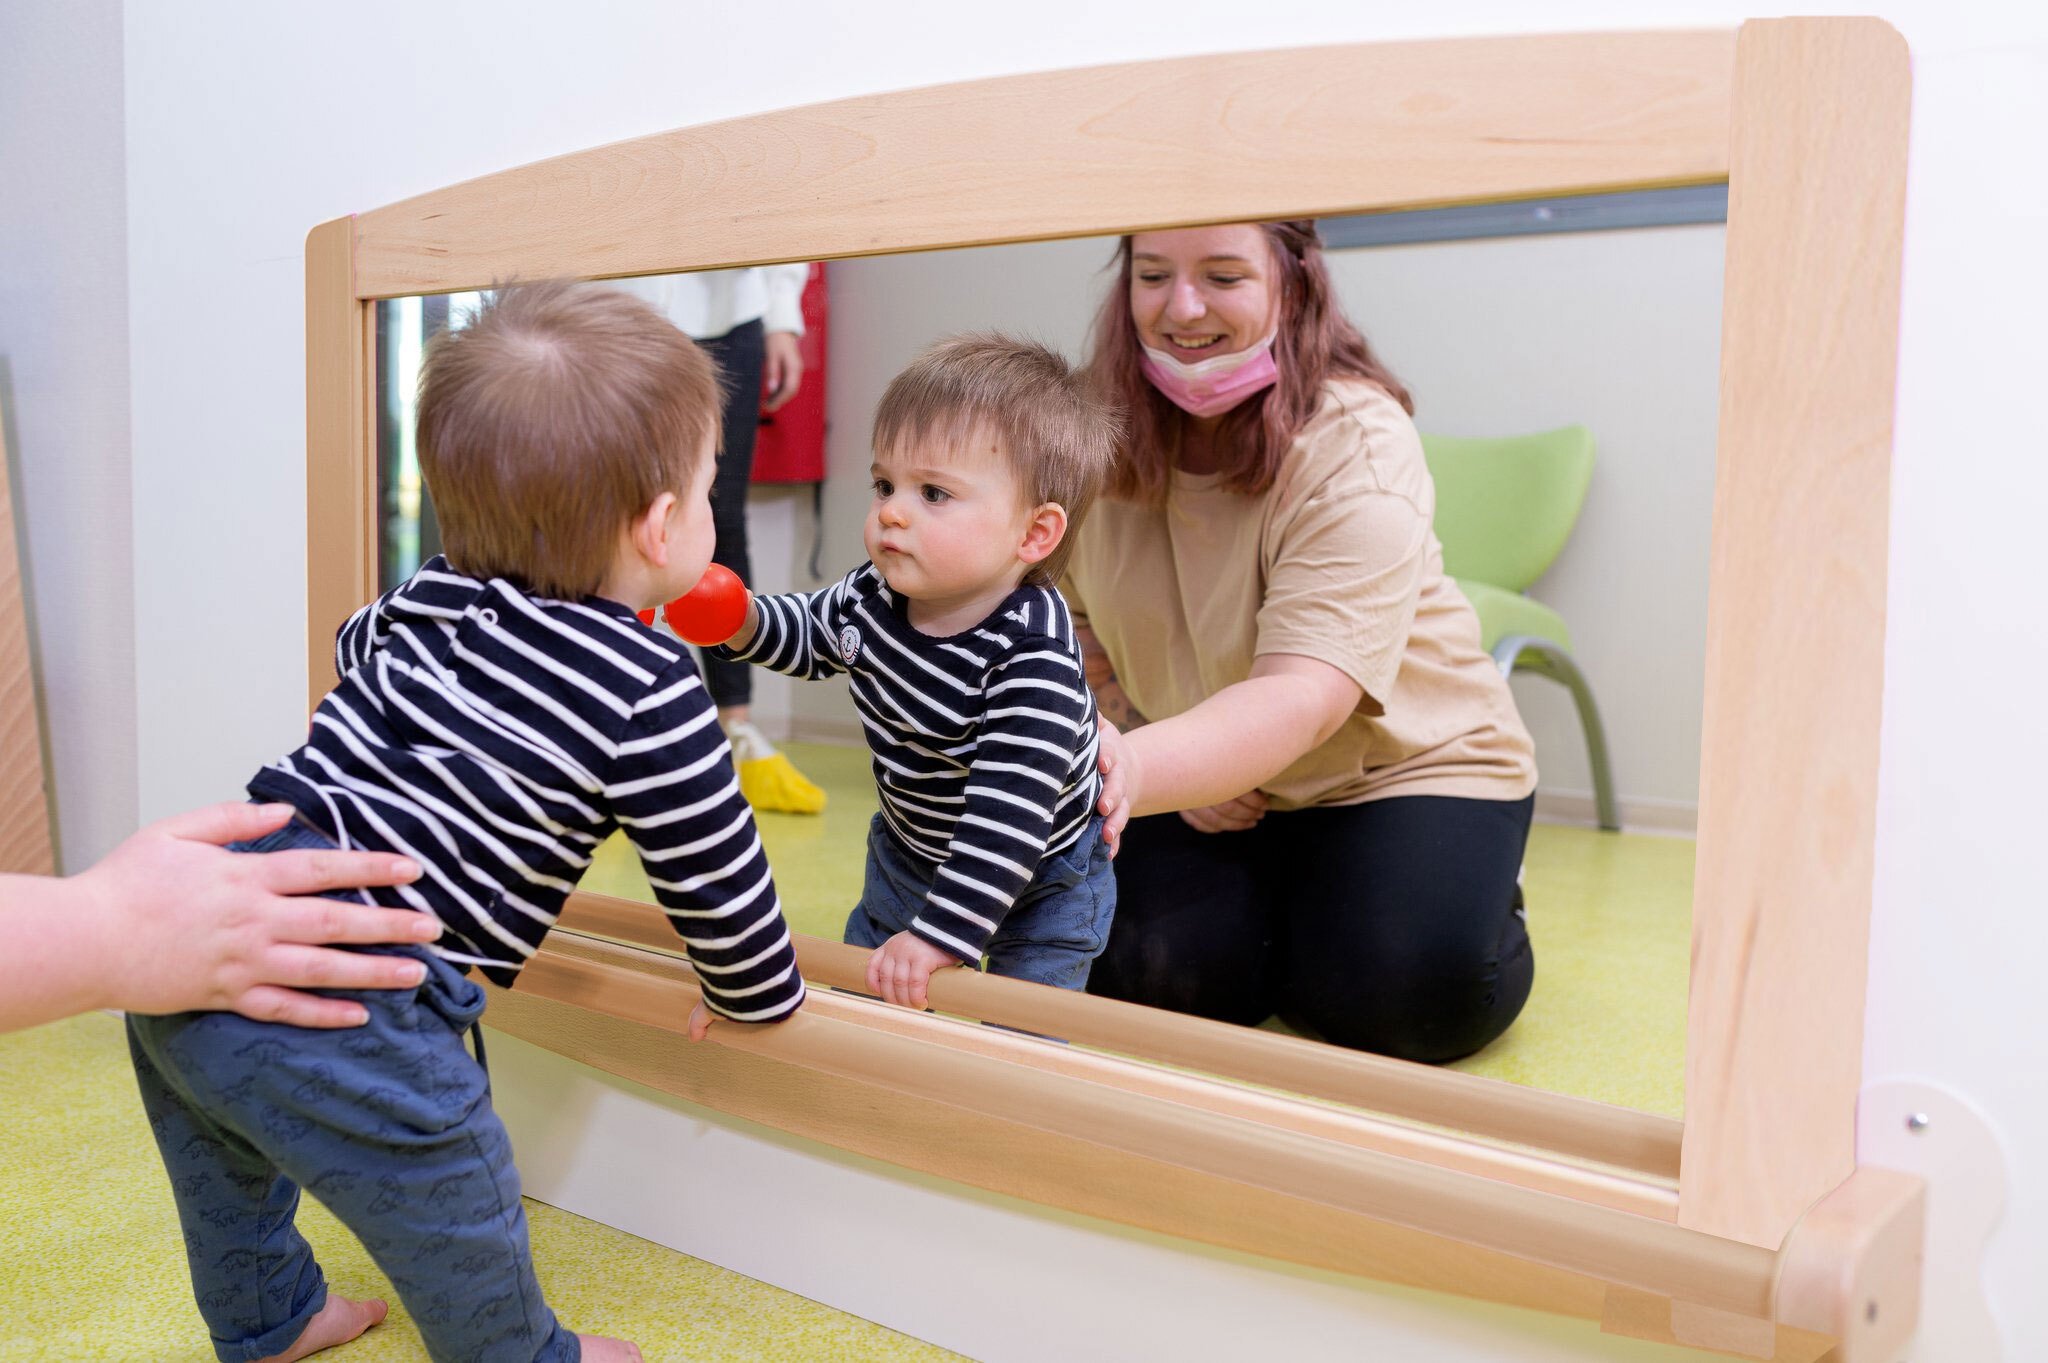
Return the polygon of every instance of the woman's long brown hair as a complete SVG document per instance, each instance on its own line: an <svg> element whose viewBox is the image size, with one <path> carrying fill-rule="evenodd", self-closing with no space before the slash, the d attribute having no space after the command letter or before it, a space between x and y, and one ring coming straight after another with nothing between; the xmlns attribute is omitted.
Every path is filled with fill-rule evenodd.
<svg viewBox="0 0 2048 1363"><path fill-rule="evenodd" d="M1414 404L1408 391L1380 361L1337 304L1312 220L1255 223L1270 246L1280 293L1280 321L1273 346L1279 376L1276 384L1225 414L1216 436L1225 486L1252 496L1268 490L1297 434L1323 404L1325 383L1335 377L1356 377L1377 384L1412 414ZM1090 380L1127 415L1106 495L1128 501L1163 503L1189 416L1157 391L1142 374L1142 346L1131 312L1132 237L1123 237L1117 250L1116 278L1098 313L1089 365Z"/></svg>

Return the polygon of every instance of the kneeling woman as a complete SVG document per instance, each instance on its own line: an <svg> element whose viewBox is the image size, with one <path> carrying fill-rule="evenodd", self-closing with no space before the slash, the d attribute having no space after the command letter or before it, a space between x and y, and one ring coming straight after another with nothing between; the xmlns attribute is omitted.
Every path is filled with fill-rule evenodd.
<svg viewBox="0 0 2048 1363"><path fill-rule="evenodd" d="M1104 714L1126 731L1120 746L1134 815L1116 863L1120 912L1088 987L1099 994L1250 1025L1273 1015L1341 1045L1432 1063L1469 1055L1505 1031L1528 998L1534 967L1517 885L1536 781L1531 743L1469 605L1445 575L1432 524L1434 492L1405 392L1337 307L1312 224L1300 221L1140 233L1122 243L1120 274L1098 320L1091 370L1131 416L1111 488L1083 526L1065 582Z"/></svg>

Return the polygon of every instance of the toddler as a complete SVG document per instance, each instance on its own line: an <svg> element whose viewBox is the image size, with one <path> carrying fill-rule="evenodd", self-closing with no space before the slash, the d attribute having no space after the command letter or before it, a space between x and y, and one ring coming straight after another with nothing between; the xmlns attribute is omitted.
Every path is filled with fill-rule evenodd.
<svg viewBox="0 0 2048 1363"><path fill-rule="evenodd" d="M638 1359L631 1344L567 1334L543 1301L533 1272L517 1173L480 1064L462 1044L485 1002L472 973L511 988L602 840L616 827L631 839L703 985L689 1034L701 1039L713 1013L747 1023L781 1020L805 995L764 854L710 701L685 647L637 622L635 611L687 591L711 559L709 491L720 412L716 373L703 352L646 304L615 291L563 283L504 289L463 329L436 338L422 370L418 448L448 551L347 621L337 639L339 683L317 708L307 743L251 780L252 797L291 804L298 818L245 850L321 845L403 853L424 868L416 883L373 893L378 902L433 914L443 931L431 946L390 948L419 958L417 989L356 993L370 1020L358 1029L313 1032L216 1011L126 1020L142 1098L174 1189L198 1304L221 1360L294 1359L352 1338L384 1317L385 1304L334 1297L293 1221L301 1188L333 1209L393 1281L436 1360Z"/></svg>
<svg viewBox="0 0 2048 1363"><path fill-rule="evenodd" d="M890 383L877 410L872 443L873 495L863 534L870 561L821 592L753 598L740 631L718 652L806 679L848 673L882 803L871 824L863 896L846 922L845 941L871 948L868 982L886 1001L924 1008L929 977L938 967L987 963L992 973L1080 990L1105 942L1116 900L1100 814L1096 714L1067 607L1055 587L1075 530L1107 472L1118 424L1063 358L1047 348L992 334L939 342Z"/></svg>

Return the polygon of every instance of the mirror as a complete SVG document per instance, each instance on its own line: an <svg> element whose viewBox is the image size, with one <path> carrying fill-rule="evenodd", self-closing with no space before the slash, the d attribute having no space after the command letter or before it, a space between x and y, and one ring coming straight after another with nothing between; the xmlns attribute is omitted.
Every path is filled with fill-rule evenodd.
<svg viewBox="0 0 2048 1363"><path fill-rule="evenodd" d="M1429 204L1511 209L1537 196L1729 185L1683 1122L1151 1008L952 971L934 989L964 1013L1125 1053L1096 1055L820 992L816 1025L729 1036L716 1052L633 1045L639 1026L674 1036L673 1006L695 993L682 964L638 946L667 925L629 901L577 894L565 920L635 946L561 936L538 952L527 988L497 996L502 1028L579 1062L859 1151L866 1117L937 1067L951 1079L890 1143L892 1161L1052 1205L1310 1263L1528 1303L1526 1278L1504 1288L1487 1256L1535 1254L1569 1273L1540 1293L1551 1308L1584 1314L1602 1282L1756 1316L1776 1291L1768 1257L1702 1302L1699 1254L1777 1246L1853 1165L1874 839L1900 239L1910 82L1905 46L1880 20L1778 20L1708 31L1460 39L1227 54L977 81L683 128L517 168L319 224L307 237L308 682L315 702L332 682L328 636L376 587L375 304L524 278L619 275L1072 237L1168 224L1310 214L1397 214ZM1285 1193L1266 1180L1307 1119L1402 1152L1393 1166L1340 1145L1302 1163ZM1092 1177L1070 1185L1017 1179L1016 1140L1036 1154L1084 1145ZM807 937L798 946L811 978L843 987L858 977L859 948ZM1426 1241L1386 1237L1385 1197L1412 1193L1419 1160L1437 1191L1411 1225ZM1314 1227L1276 1201L1281 1227L1244 1212L1248 1184L1317 1204ZM1564 1194L1511 1225L1499 1215L1501 1181ZM1586 1236L1586 1202L1648 1215ZM766 1111L762 1081L788 1063L804 1076ZM971 1140L946 1124L964 1099L980 1116ZM1378 1113L1430 1127L1398 1139ZM1158 137L1159 101L1188 113ZM1189 1103L1220 1120L1190 1125Z"/></svg>
<svg viewBox="0 0 2048 1363"><path fill-rule="evenodd" d="M1682 1111L1687 982L1721 313L1722 199L1676 224L1601 231L1521 231L1438 211L1323 221L1324 257L1338 303L1409 392L1434 474L1445 568L1496 635L1564 633L1559 651L1523 650L1508 689L1532 742L1538 779L1521 880L1535 967L1528 1001L1507 1031L1453 1068L1676 1117ZM824 398L823 485L755 483L747 507L753 587L762 593L816 590L862 562L872 413L889 379L935 338L988 328L1040 340L1080 361L1097 307L1115 279L1116 238L1079 239L839 260L822 271L828 315L818 366L802 379ZM861 728L844 679L802 684L756 668L752 717L830 797L822 815L763 813L758 822L794 930L836 940L861 889L868 823L878 804ZM390 587L439 547L412 440L414 385L426 338L463 320L479 294L392 298L376 306L380 573ZM1489 549L1526 507L1492 508L1469 460L1550 458L1545 446L1479 443L1581 428L1594 460L1582 507L1570 486L1550 494L1564 506L1553 559L1527 588L1478 578L1501 557ZM1602 831L1586 717L1567 681L1576 672L1596 705L1623 832ZM616 837L599 851L583 889L652 901L632 849ZM1568 223L1586 199L1517 206L1519 223ZM1090 617L1117 609L1106 591Z"/></svg>

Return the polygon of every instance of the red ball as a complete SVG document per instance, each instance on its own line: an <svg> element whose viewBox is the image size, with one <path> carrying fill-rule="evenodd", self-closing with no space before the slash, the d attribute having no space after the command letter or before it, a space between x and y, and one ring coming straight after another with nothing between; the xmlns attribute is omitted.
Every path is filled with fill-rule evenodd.
<svg viewBox="0 0 2048 1363"><path fill-rule="evenodd" d="M739 631L746 619L750 594L740 579L728 569L715 563L708 566L704 574L690 592L668 603L664 609L665 618L677 635L693 645L706 646L724 643Z"/></svg>
<svg viewBox="0 0 2048 1363"><path fill-rule="evenodd" d="M645 625L651 627L655 624L656 614L655 609L650 608L636 612L637 618Z"/></svg>

